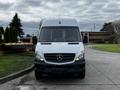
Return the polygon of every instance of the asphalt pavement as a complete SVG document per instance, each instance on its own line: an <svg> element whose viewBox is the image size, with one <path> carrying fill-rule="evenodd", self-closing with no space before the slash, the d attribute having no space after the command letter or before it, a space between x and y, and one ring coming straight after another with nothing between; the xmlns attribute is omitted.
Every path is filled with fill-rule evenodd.
<svg viewBox="0 0 120 90"><path fill-rule="evenodd" d="M68 75L69 76L53 77L48 77L42 78L38 81L36 80L34 75L34 71L31 72L23 76L8 82L0 85L0 90L120 90L120 53L114 53L106 52L95 50L92 49L87 46L86 49L86 56L85 54L86 60L86 75L85 79L82 80Z"/></svg>

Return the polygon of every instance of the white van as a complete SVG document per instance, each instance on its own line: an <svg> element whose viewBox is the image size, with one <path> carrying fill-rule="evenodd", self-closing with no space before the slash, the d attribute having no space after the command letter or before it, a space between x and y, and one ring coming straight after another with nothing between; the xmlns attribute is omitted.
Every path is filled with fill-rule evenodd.
<svg viewBox="0 0 120 90"><path fill-rule="evenodd" d="M86 77L85 76L85 67L84 46L82 41L82 37L80 31L79 25L77 21L74 19L69 19L62 18L58 19L43 19L40 24L40 28L38 36L38 40L35 51L36 56L35 57L35 63L34 61L35 69L35 73L36 79L38 79L42 76L43 72L45 74L54 73L52 74L61 73L69 73L74 74L79 77L82 78Z"/></svg>

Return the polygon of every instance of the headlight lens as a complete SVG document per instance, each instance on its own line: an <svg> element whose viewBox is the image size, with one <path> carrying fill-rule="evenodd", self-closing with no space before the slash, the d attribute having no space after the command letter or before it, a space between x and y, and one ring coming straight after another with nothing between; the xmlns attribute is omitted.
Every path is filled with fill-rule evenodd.
<svg viewBox="0 0 120 90"><path fill-rule="evenodd" d="M43 60L45 59L40 56L42 55L36 54L36 59L41 61L45 61Z"/></svg>
<svg viewBox="0 0 120 90"><path fill-rule="evenodd" d="M80 59L84 57L84 53L83 53L81 54L77 57L76 58L75 60L77 61L82 60Z"/></svg>

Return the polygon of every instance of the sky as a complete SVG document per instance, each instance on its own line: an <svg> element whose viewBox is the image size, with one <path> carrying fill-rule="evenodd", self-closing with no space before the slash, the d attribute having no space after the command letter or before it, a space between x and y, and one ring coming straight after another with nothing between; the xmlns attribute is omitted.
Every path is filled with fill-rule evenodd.
<svg viewBox="0 0 120 90"><path fill-rule="evenodd" d="M4 26L5 27L8 25L15 14L16 13L18 13L18 15L21 20L25 34L35 34L39 27L39 23L41 19L41 18L45 18L64 17L70 17L75 18L79 21L81 29L81 30L86 31L99 31L102 27L102 26L105 22L109 22L113 21L118 20L120 19L120 0L0 0L0 26ZM93 29L95 26L95 30Z"/></svg>

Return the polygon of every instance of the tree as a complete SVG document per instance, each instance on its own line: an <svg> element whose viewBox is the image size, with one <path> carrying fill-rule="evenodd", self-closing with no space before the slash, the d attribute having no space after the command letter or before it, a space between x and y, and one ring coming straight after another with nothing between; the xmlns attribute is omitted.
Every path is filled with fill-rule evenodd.
<svg viewBox="0 0 120 90"><path fill-rule="evenodd" d="M103 28L99 31L105 31L112 32L113 28L114 29L111 22L107 22L109 23L104 23Z"/></svg>
<svg viewBox="0 0 120 90"><path fill-rule="evenodd" d="M6 27L4 37L5 37L5 41L6 43L10 43L11 42L12 43L17 42L17 31L15 27L14 28L10 28Z"/></svg>
<svg viewBox="0 0 120 90"><path fill-rule="evenodd" d="M16 13L9 25L10 25L10 27L11 31L14 27L15 28L17 32L17 36L22 37L20 36L24 35L24 33L22 27L21 21L18 17L18 14Z"/></svg>
<svg viewBox="0 0 120 90"><path fill-rule="evenodd" d="M0 45L2 42L2 34L0 29Z"/></svg>
<svg viewBox="0 0 120 90"><path fill-rule="evenodd" d="M10 30L11 34L11 42L17 42L17 31L15 27Z"/></svg>
<svg viewBox="0 0 120 90"><path fill-rule="evenodd" d="M0 30L0 43L4 42L3 41L2 39L4 38L2 38L4 34L4 29L1 25Z"/></svg>
<svg viewBox="0 0 120 90"><path fill-rule="evenodd" d="M3 35L4 33L4 29L1 25L0 30Z"/></svg>
<svg viewBox="0 0 120 90"><path fill-rule="evenodd" d="M31 37L31 35L29 34L27 34L26 37Z"/></svg>
<svg viewBox="0 0 120 90"><path fill-rule="evenodd" d="M6 39L4 39L6 43L10 42L10 31L8 27L7 26L5 30L4 37Z"/></svg>

